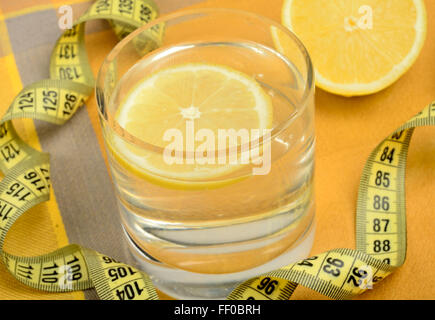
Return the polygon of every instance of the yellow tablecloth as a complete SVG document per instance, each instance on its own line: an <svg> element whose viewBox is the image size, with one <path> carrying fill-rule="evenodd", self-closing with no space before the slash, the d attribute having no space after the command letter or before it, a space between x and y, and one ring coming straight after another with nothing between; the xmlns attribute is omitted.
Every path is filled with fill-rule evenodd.
<svg viewBox="0 0 435 320"><path fill-rule="evenodd" d="M316 254L332 248L355 246L355 213L358 185L363 166L371 150L387 135L435 99L435 1L426 0L428 16L428 31L427 40L421 55L413 67L394 85L378 94L359 98L342 98L317 89L316 94L316 171L317 231L312 253ZM93 96L71 121L63 127L55 128L28 120L16 121L22 137L33 146L50 152L52 156L54 194L49 202L40 205L21 217L8 236L5 248L10 253L25 255L45 253L71 242L94 248L129 263L124 249L111 187L98 119L95 99ZM434 213L435 187L435 128L423 128L416 131L410 147L406 183L407 197L408 251L405 265L390 277L357 299L435 299L434 219L430 216ZM71 4L76 18L91 4L84 0L22 0L18 1L0 0L0 90L1 112L5 112L14 97L24 85L48 77L49 53L60 32L57 26L56 8L64 4ZM163 14L191 5L195 7L225 7L242 9L255 12L279 21L282 0L212 0L203 2L199 0L156 0ZM35 291L20 284L0 264L0 299L81 299L86 296L82 293L53 294ZM117 41L105 23L92 23L87 29L86 43L95 74L104 58ZM324 299L321 295L299 286L294 296L295 299ZM95 297L87 292L86 298Z"/></svg>

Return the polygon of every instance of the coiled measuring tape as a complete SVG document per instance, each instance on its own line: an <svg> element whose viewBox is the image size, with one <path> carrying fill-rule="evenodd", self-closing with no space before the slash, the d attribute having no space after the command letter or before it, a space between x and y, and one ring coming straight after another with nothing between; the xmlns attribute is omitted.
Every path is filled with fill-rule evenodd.
<svg viewBox="0 0 435 320"><path fill-rule="evenodd" d="M31 148L18 136L11 119L28 118L43 120L60 125L67 121L92 93L94 81L84 46L84 26L87 21L98 19L108 19L119 38L158 16L157 8L151 0L98 0L88 10L57 42L50 60L50 79L37 82L26 87L16 97L0 122L0 170L6 175L0 183L0 255L3 262L16 279L33 288L53 292L75 291L94 288L101 299L129 300L138 299L159 299L149 276L135 268L93 250L76 245L70 245L51 253L35 257L25 257L15 256L3 251L4 240L9 229L20 216L34 206L49 199L50 189L49 155ZM408 147L415 127L435 125L435 101L380 143L371 154L364 168L359 190L356 220L357 249L336 249L320 254L249 280L241 284L227 297L231 300L244 299L269 299L288 300L299 284L335 299L347 299L363 292L392 273L404 263L406 251L405 192L405 171ZM145 51L153 48L153 44L141 43L139 48ZM157 27L154 31L158 36L163 31Z"/></svg>

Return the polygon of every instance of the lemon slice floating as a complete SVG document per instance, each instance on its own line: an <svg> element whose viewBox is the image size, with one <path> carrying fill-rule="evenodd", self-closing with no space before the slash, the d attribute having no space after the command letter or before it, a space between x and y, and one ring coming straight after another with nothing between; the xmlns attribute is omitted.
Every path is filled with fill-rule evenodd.
<svg viewBox="0 0 435 320"><path fill-rule="evenodd" d="M176 129L186 137L186 127L188 122L193 123L195 132L201 129L211 130L217 139L219 129L269 129L272 124L272 106L270 98L254 78L225 66L194 63L174 66L154 73L140 81L127 96L117 110L116 121L131 134L145 142L161 148L168 147L169 141L164 139L166 131ZM120 139L114 139L111 147L120 162L131 171L160 185L185 188L212 187L219 184L218 178L235 170L238 166L227 164L200 164L196 163L168 164L164 159L162 154L145 150L127 143ZM202 143L196 141L196 146ZM211 178L215 182L208 182Z"/></svg>
<svg viewBox="0 0 435 320"><path fill-rule="evenodd" d="M316 72L316 84L321 88L330 92L346 96L366 95L380 91L393 83L410 68L417 58L423 46L426 34L426 12L423 0L332 0L328 1L314 0L285 0L282 9L282 24L294 32L300 38L307 48L311 56ZM279 51L284 52L290 48L280 36L275 32L276 45Z"/></svg>

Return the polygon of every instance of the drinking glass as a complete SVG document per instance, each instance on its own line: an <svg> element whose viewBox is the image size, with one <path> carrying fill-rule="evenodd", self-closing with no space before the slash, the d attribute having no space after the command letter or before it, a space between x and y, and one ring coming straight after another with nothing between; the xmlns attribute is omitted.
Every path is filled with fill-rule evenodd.
<svg viewBox="0 0 435 320"><path fill-rule="evenodd" d="M100 120L126 242L137 266L149 274L156 287L175 298L192 299L224 299L237 284L252 277L274 270L308 256L313 242L315 205L313 189L314 150L315 146L313 69L309 55L303 45L294 34L273 20L252 13L227 9L200 9L167 15L139 28L120 41L104 61L98 76L96 90ZM223 66L237 71L256 82L271 102L273 117L269 135L263 134L242 149L247 152L256 147L261 149L259 155L269 154L268 172L259 174L254 173L259 163L237 164L223 175L212 175L198 180L195 175L176 178L141 167L140 161L124 155L128 148L143 156L164 157L164 149L131 133L119 121L119 110L131 92L150 76L177 66L194 64ZM146 120L165 127L165 116ZM239 155L241 148L239 143L236 148ZM172 94L170 88L165 94Z"/></svg>

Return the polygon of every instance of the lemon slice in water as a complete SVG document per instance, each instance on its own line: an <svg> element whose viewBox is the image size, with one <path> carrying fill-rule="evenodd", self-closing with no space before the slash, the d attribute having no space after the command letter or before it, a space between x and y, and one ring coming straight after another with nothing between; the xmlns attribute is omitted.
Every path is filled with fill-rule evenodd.
<svg viewBox="0 0 435 320"><path fill-rule="evenodd" d="M217 139L219 129L248 129L271 129L273 116L271 100L257 81L248 75L225 66L196 63L174 66L157 72L143 79L132 89L118 109L116 115L117 123L131 134L145 142L163 149L168 147L170 143L175 143L174 135L168 134L177 130L183 137L185 146L189 130L193 127L195 133L202 129L206 129ZM183 163L169 163L163 159L162 153L152 152L127 143L123 140L117 139L111 143L111 147L120 162L130 170L159 184L185 188L208 187L218 184L219 177L232 172L237 166L229 164L189 163L184 159ZM196 141L196 145L202 144Z"/></svg>

